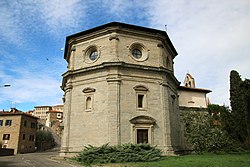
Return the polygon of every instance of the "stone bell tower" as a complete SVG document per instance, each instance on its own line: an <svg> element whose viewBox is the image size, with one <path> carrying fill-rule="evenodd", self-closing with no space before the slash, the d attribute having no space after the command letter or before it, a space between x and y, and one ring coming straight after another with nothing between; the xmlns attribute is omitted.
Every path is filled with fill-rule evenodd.
<svg viewBox="0 0 250 167"><path fill-rule="evenodd" d="M80 151L88 144L98 146L108 143L112 145L127 143L149 143L158 147L163 150L164 154L171 154L180 149L180 135L179 114L177 90L179 83L174 75L173 61L177 53L166 32L154 29L121 23L113 22L66 37L66 41L64 57L68 64L68 70L63 75L62 88L64 92L64 130L62 139L61 156L71 156Z"/></svg>

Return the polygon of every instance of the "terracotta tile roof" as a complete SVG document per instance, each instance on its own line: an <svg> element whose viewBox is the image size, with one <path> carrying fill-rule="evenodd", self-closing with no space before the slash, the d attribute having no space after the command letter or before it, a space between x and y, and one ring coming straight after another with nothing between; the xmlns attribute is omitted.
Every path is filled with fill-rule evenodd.
<svg viewBox="0 0 250 167"><path fill-rule="evenodd" d="M40 119L36 117L24 112L18 111L20 112L0 112L0 116L10 116L23 115L37 119Z"/></svg>

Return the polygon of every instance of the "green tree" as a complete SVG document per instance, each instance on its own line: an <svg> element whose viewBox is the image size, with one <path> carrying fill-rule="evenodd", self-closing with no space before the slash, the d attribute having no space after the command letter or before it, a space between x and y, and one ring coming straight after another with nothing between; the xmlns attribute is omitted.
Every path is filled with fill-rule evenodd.
<svg viewBox="0 0 250 167"><path fill-rule="evenodd" d="M212 121L218 121L219 124L221 128L221 129L225 130L230 136L232 134L234 130L233 129L232 123L234 119L233 118L232 114L229 108L223 105L224 106L221 106L217 104L211 104L209 105L208 106L208 111L212 117Z"/></svg>
<svg viewBox="0 0 250 167"><path fill-rule="evenodd" d="M244 81L242 81L241 77L237 71L232 70L230 73L230 100L232 112L233 121L232 122L233 130L231 134L234 138L238 140L242 143L244 143L249 146L249 145L248 141L246 144L246 140L248 140L250 135L250 115L249 117L250 112L249 108L250 98L250 83L248 79Z"/></svg>

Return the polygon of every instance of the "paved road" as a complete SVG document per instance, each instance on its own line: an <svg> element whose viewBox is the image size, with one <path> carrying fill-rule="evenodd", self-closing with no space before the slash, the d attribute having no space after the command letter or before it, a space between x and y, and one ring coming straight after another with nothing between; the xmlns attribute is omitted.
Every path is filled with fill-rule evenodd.
<svg viewBox="0 0 250 167"><path fill-rule="evenodd" d="M58 151L56 150L54 151L40 152L34 153L20 154L13 156L4 156L0 157L0 167L79 167L79 165L74 165L66 162L62 160L55 160L55 158L50 158L53 157L54 157L58 155Z"/></svg>

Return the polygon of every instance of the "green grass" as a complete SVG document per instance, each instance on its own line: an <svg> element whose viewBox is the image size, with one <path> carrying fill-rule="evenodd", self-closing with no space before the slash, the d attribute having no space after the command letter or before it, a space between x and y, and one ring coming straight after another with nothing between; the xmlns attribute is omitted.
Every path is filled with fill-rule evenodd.
<svg viewBox="0 0 250 167"><path fill-rule="evenodd" d="M222 154L213 154L193 155L179 156L167 157L163 157L162 160L153 162L130 163L129 163L125 166L140 167L250 167L250 152L245 152L243 153Z"/></svg>

